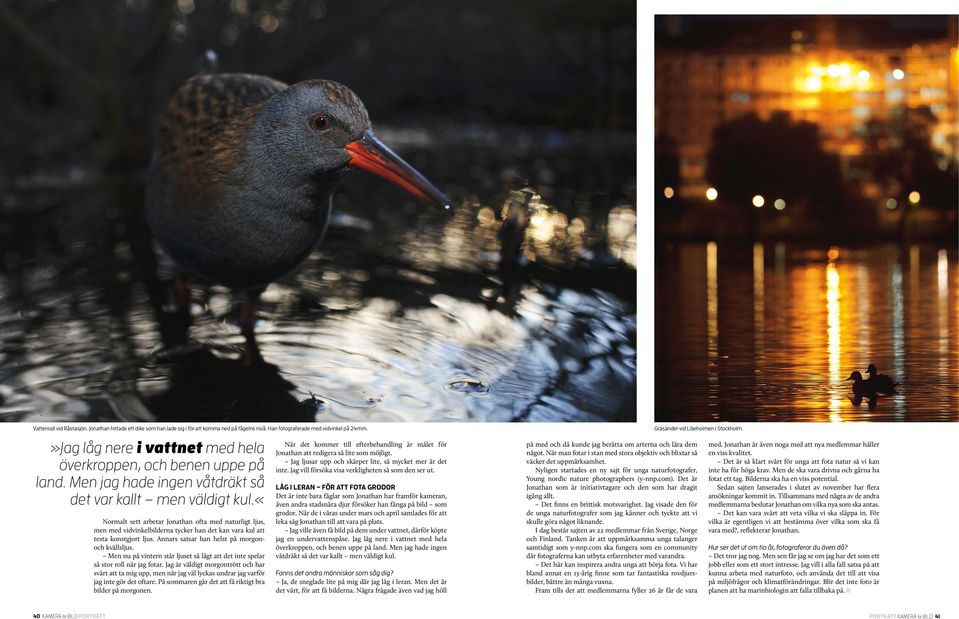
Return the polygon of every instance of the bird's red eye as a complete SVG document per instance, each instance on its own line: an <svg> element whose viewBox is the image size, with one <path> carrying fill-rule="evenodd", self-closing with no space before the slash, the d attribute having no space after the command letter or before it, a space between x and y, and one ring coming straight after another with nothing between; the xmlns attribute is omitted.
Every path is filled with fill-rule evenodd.
<svg viewBox="0 0 959 619"><path fill-rule="evenodd" d="M313 130L320 132L324 131L328 129L330 125L329 120L327 116L323 114L314 114L310 119L310 125Z"/></svg>

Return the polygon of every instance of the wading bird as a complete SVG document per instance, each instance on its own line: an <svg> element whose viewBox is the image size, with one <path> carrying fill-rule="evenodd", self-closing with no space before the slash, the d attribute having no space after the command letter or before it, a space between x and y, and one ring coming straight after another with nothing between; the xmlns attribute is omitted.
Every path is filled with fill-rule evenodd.
<svg viewBox="0 0 959 619"><path fill-rule="evenodd" d="M251 355L259 356L254 334L255 305L264 288L291 271L311 253L323 237L330 215L332 190L349 169L362 169L391 181L423 201L449 212L451 202L431 183L374 136L365 106L349 88L333 81L311 80L289 85L267 77L247 74L215 74L193 76L175 93L162 116L147 178L146 213L155 238L184 274L192 274L246 294L239 321ZM176 284L178 303L189 305L189 289L180 275Z"/></svg>

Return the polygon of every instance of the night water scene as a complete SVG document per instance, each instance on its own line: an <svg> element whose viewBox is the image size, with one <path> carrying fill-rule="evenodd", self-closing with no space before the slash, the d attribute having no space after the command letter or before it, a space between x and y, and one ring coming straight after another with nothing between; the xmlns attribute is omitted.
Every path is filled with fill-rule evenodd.
<svg viewBox="0 0 959 619"><path fill-rule="evenodd" d="M959 125L959 31L956 16L746 16L655 16L655 188L655 312L655 420L661 422L858 421L959 421L959 220Z"/></svg>
<svg viewBox="0 0 959 619"><path fill-rule="evenodd" d="M631 0L441 1L201 0L12 0L0 2L0 106L4 110L0 154L0 421L317 421L636 421L636 6ZM684 242L671 245L676 256L701 250ZM927 284L929 255L923 249L922 282ZM955 253L946 262L954 279Z"/></svg>

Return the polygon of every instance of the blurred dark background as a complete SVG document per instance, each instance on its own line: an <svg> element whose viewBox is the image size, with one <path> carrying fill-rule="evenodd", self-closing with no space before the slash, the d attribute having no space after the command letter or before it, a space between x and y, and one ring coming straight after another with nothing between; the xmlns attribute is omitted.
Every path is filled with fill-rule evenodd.
<svg viewBox="0 0 959 619"><path fill-rule="evenodd" d="M221 71L261 73L288 82L318 77L340 81L350 86L365 102L375 123L411 126L476 123L538 126L561 130L586 129L635 130L635 5L632 1L536 0L520 3L496 0L481 3L436 0L384 1L286 0L210 2L199 0L17 0L0 2L0 93L4 119L0 188L41 182L39 174L60 176L63 184L95 182L96 173L137 173L147 161L151 125L172 91L195 71L206 49L218 52Z"/></svg>

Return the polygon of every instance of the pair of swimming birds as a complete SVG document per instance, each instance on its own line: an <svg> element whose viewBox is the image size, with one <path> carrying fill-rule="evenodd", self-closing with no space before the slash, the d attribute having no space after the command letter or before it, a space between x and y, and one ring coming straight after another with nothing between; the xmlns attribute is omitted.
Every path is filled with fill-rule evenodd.
<svg viewBox="0 0 959 619"><path fill-rule="evenodd" d="M858 371L854 371L846 381L850 380L854 381L852 386L854 394L859 395L894 394L897 385L890 376L878 373L876 366L874 364L870 364L867 369L868 379L863 379L862 374Z"/></svg>
<svg viewBox="0 0 959 619"><path fill-rule="evenodd" d="M451 202L431 183L374 136L367 110L357 95L344 85L326 80L311 80L289 85L267 77L247 74L211 74L192 77L175 93L162 116L146 181L146 214L154 236L183 276L193 275L247 295L241 316L241 330L254 348L253 325L257 299L266 286L293 270L310 255L323 237L330 217L332 190L350 169L360 169L377 175L401 187L421 201L448 212ZM179 275L176 289L180 305L189 304L189 289Z"/></svg>

